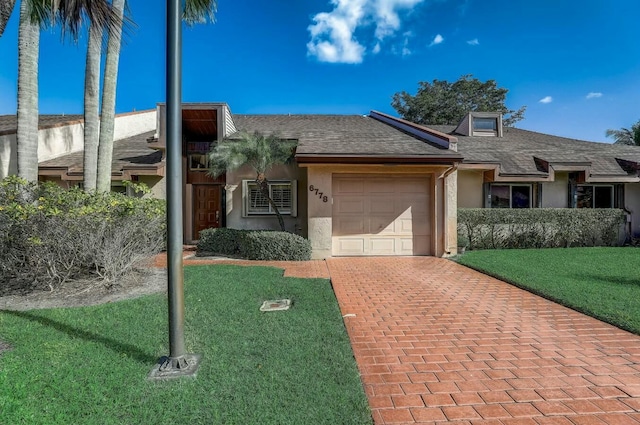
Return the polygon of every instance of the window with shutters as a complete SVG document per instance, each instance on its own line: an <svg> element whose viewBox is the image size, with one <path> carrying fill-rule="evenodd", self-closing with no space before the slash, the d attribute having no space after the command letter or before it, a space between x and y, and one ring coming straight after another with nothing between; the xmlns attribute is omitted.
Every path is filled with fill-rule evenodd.
<svg viewBox="0 0 640 425"><path fill-rule="evenodd" d="M295 204L296 200L295 181L271 181L268 183L269 189L269 195L281 214L286 215L295 215ZM275 214L275 211L267 198L263 195L255 181L245 180L243 183L243 194L245 201L245 215L264 215Z"/></svg>

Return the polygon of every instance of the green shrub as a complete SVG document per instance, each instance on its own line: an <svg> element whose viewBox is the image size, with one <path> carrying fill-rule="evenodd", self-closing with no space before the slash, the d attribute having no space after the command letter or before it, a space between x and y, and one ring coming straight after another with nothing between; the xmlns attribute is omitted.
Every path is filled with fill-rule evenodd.
<svg viewBox="0 0 640 425"><path fill-rule="evenodd" d="M0 292L26 291L43 288L53 289L69 280L84 279L98 279L108 286L113 285L118 279L139 267L142 263L161 249L165 239L165 212L164 201L129 197L116 193L86 193L79 189L66 190L52 183L42 183L38 185L12 176L0 181L0 283Z"/></svg>
<svg viewBox="0 0 640 425"><path fill-rule="evenodd" d="M308 240L298 235L286 232L263 230L242 230L226 228L207 229L200 232L200 239L197 246L197 255L204 255L217 254L253 260L292 261L302 261L309 260L311 255L311 246Z"/></svg>
<svg viewBox="0 0 640 425"><path fill-rule="evenodd" d="M200 238L197 245L197 255L202 255L217 254L235 257L240 254L240 244L244 230L241 230L229 228L211 228L200 231Z"/></svg>
<svg viewBox="0 0 640 425"><path fill-rule="evenodd" d="M581 209L559 208L511 209L483 209L458 209L458 235L468 239L470 249L540 248L582 246L610 246L619 244L621 231L625 218L624 211L619 209Z"/></svg>
<svg viewBox="0 0 640 425"><path fill-rule="evenodd" d="M242 242L240 246L240 255L244 258L252 260L271 260L294 261L302 261L309 260L311 255L311 246L308 240L298 235L292 233L277 231L246 231L242 237Z"/></svg>

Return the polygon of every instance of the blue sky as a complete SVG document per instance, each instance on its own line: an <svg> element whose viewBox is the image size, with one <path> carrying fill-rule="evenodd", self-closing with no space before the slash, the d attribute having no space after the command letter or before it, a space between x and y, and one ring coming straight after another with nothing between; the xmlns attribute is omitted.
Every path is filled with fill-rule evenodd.
<svg viewBox="0 0 640 425"><path fill-rule="evenodd" d="M188 102L228 102L233 113L320 113L365 114L373 110L396 114L390 105L392 94L404 90L414 94L420 81L445 80L454 81L466 73L482 80L493 79L509 90L507 106L514 109L527 105L525 119L516 125L524 129L594 141L607 141L604 132L609 128L629 127L640 118L640 31L636 21L640 13L638 0L545 0L529 1L497 0L278 0L269 1L220 0L216 23L185 28L183 35L183 101ZM164 1L131 1L132 18L139 26L127 33L121 56L117 103L117 112L147 109L164 100L165 6ZM40 113L82 113L86 35L77 44L62 42L58 32L48 30L42 34L40 58ZM0 40L0 114L13 114L16 109L17 37L17 12Z"/></svg>

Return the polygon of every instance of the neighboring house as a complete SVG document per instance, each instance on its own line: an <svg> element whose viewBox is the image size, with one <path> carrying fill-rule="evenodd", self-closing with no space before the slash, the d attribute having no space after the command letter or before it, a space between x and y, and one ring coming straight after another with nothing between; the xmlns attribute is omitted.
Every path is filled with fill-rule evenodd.
<svg viewBox="0 0 640 425"><path fill-rule="evenodd" d="M640 147L590 142L538 133L515 128L503 127L500 115L496 113L471 113L457 126L432 126L437 130L457 137L459 151L464 158L458 169L457 177L458 189L458 208L623 208L628 214L628 227L632 235L640 234Z"/></svg>
<svg viewBox="0 0 640 425"><path fill-rule="evenodd" d="M157 110L149 110L115 115L114 140L113 186L117 190L122 187L122 180L136 180L143 181L153 188L162 179L164 164L161 160L161 155L146 147L146 138L154 136L157 125ZM40 179L55 181L65 187L70 187L82 182L84 137L84 124L82 115L41 115L39 121L39 139L38 154ZM16 115L2 115L0 119L0 179L17 172L16 140L17 122ZM164 197L164 192L158 187L156 194Z"/></svg>
<svg viewBox="0 0 640 425"><path fill-rule="evenodd" d="M367 115L233 115L226 103L185 103L182 115L183 144L184 226L185 241L194 242L203 228L226 227L252 229L279 228L274 213L255 185L255 174L248 166L214 179L208 175L208 153L213 143L226 137L233 139L239 131L260 132L298 141L295 160L291 165L277 167L268 174L272 197L285 217L286 229L309 238L313 248L313 257L385 255L449 255L457 253L457 207L498 207L502 208L569 207L623 208L628 212L633 232L640 233L640 188L638 174L640 148L572 140L513 128L503 128L500 114L471 112L456 126L424 127L378 112ZM150 129L134 120L128 123L134 133L115 142L113 176L115 182L130 179L149 183L155 196L164 197L165 191L163 151L166 144L165 104L158 104L156 126ZM40 178L62 183L82 181L82 152L80 147L40 160ZM56 138L56 146L78 145L76 138L68 143L69 131ZM0 146L0 163L4 164L6 155Z"/></svg>

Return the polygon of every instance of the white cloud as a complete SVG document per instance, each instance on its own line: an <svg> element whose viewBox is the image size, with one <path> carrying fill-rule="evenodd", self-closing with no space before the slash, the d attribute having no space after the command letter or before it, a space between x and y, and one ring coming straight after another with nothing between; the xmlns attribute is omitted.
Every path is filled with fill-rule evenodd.
<svg viewBox="0 0 640 425"><path fill-rule="evenodd" d="M468 39L467 44L474 46L476 46L480 44L478 38L473 38L475 39L469 40Z"/></svg>
<svg viewBox="0 0 640 425"><path fill-rule="evenodd" d="M402 50L402 56L407 56L411 55L412 52L411 51L408 47L408 38L405 38Z"/></svg>
<svg viewBox="0 0 640 425"><path fill-rule="evenodd" d="M600 98L604 95L600 92L590 92L586 95L586 99Z"/></svg>
<svg viewBox="0 0 640 425"><path fill-rule="evenodd" d="M371 26L375 27L374 36L377 41L371 51L375 54L381 51L381 42L386 38L392 35L401 27L400 10L410 10L416 5L426 0L330 0L334 8L331 12L324 12L316 14L313 18L314 23L308 27L311 39L307 44L308 55L316 57L320 62L349 63L361 63L367 49L355 38L355 32Z"/></svg>
<svg viewBox="0 0 640 425"><path fill-rule="evenodd" d="M443 36L441 34L437 34L432 41L429 46L431 47L431 46L440 44L445 41L444 40Z"/></svg>
<svg viewBox="0 0 640 425"><path fill-rule="evenodd" d="M539 100L539 103L547 104L552 102L553 100L554 99L550 96L547 96Z"/></svg>

